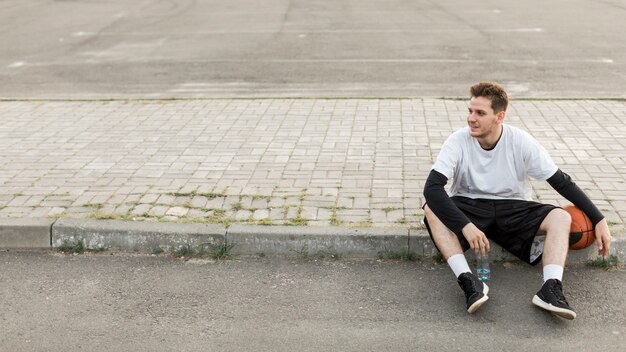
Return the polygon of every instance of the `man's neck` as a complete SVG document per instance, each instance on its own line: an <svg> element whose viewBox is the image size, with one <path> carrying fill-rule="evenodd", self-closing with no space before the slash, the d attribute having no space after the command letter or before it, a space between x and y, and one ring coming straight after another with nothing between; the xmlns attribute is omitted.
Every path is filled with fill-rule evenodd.
<svg viewBox="0 0 626 352"><path fill-rule="evenodd" d="M494 149L501 137L503 133L503 126L501 123L499 126L499 133L490 135L485 138L481 139L478 139L478 142L481 147L485 150L490 150Z"/></svg>

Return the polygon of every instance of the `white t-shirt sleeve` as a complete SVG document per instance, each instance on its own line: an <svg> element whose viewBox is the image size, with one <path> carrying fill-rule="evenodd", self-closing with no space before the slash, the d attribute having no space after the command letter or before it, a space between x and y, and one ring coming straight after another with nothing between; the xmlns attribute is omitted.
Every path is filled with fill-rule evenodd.
<svg viewBox="0 0 626 352"><path fill-rule="evenodd" d="M526 147L523 155L528 175L533 178L539 181L545 181L557 172L558 168L556 164L553 161L546 149L535 139L530 134L523 132L524 137L526 140L524 144Z"/></svg>
<svg viewBox="0 0 626 352"><path fill-rule="evenodd" d="M453 178L461 160L462 154L462 144L461 131L457 131L448 137L444 143L440 151L436 161L432 168L434 170L444 175L449 180Z"/></svg>

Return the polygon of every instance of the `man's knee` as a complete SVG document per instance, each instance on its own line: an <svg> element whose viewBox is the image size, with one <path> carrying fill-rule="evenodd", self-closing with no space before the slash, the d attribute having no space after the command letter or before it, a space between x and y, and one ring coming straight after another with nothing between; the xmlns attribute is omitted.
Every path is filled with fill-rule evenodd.
<svg viewBox="0 0 626 352"><path fill-rule="evenodd" d="M451 232L428 206L427 204L423 207L425 219L424 220L425 224L428 228L430 234L436 236L443 232L447 232L451 233Z"/></svg>
<svg viewBox="0 0 626 352"><path fill-rule="evenodd" d="M542 224L545 231L549 232L551 230L563 230L567 229L568 233L571 225L572 220L570 214L562 208L555 208L548 213Z"/></svg>
<svg viewBox="0 0 626 352"><path fill-rule="evenodd" d="M423 207L424 213L424 217L425 217L424 221L427 226L432 233L432 229L438 230L443 227L445 228L445 226L439 219L435 213L429 208L427 204Z"/></svg>
<svg viewBox="0 0 626 352"><path fill-rule="evenodd" d="M568 227L571 225L571 220L572 222L571 216L567 211L561 208L555 208L548 214L554 217L554 221L559 223Z"/></svg>
<svg viewBox="0 0 626 352"><path fill-rule="evenodd" d="M430 220L438 219L436 215L433 212L428 205L429 204L425 204L423 208L425 217Z"/></svg>

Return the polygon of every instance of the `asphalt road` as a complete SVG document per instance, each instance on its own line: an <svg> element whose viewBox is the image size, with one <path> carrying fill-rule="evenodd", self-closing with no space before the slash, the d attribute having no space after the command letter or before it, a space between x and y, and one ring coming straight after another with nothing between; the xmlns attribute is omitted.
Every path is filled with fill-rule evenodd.
<svg viewBox="0 0 626 352"><path fill-rule="evenodd" d="M570 267L565 274L566 295L578 314L577 320L567 321L553 316L533 306L530 301L540 284L540 269L514 263L494 264L489 302L474 315L465 313L464 298L449 269L443 264L341 259L336 261L253 257L217 262L202 260L185 261L168 257L109 253L67 256L51 252L2 251L0 255L0 351L382 351L451 351L455 350L514 351L622 351L626 341L626 271L611 272L585 267Z"/></svg>
<svg viewBox="0 0 626 352"><path fill-rule="evenodd" d="M468 2L460 0L367 0L274 0L261 2L252 0L147 0L134 2L123 0L94 1L8 0L0 4L0 98L197 98L220 97L448 97L465 96L469 85L479 80L496 80L504 83L513 97L597 97L626 98L626 4L620 0L585 0Z"/></svg>

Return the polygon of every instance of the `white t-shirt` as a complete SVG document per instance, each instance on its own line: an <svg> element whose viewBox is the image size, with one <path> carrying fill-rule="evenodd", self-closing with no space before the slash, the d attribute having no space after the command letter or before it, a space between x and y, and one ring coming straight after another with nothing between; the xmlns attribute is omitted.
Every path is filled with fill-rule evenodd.
<svg viewBox="0 0 626 352"><path fill-rule="evenodd" d="M449 196L462 196L470 198L499 199L511 199L532 200L532 189L529 181L529 177L543 182L554 175L558 169L546 150L527 132L503 123L503 134L493 150L484 150L475 138L471 137L468 126L450 135L443 145L436 161L432 168L447 177L452 183L448 191Z"/></svg>

